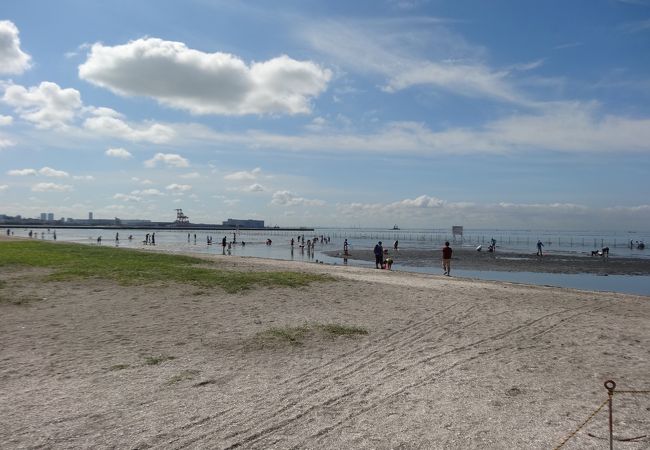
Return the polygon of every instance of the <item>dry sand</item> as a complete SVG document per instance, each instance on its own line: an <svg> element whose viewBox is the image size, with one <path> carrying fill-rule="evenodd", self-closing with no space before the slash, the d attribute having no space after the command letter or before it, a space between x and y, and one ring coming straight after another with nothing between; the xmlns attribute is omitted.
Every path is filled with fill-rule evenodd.
<svg viewBox="0 0 650 450"><path fill-rule="evenodd" d="M0 448L457 448L550 449L559 443L607 397L602 382L613 378L621 389L650 389L650 302L648 297L602 293L293 262L217 257L238 270L288 269L332 274L336 281L313 284L305 288L255 289L240 295L182 285L124 287L104 280L41 283L43 272L3 268L0 313ZM631 442L617 442L616 449L650 448L650 395L616 395L615 434L620 439L647 436ZM331 338L315 332L300 345L260 343L254 335L271 327L294 326L334 323L363 327L370 333L365 336ZM607 448L606 414L604 410L564 448ZM174 357L154 365L145 364L147 356ZM24 304L9 304L6 298L23 298Z"/></svg>

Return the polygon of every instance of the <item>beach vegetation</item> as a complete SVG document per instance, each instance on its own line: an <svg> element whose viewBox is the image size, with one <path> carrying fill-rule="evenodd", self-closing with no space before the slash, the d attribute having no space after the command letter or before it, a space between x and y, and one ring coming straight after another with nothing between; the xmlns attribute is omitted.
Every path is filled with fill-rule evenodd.
<svg viewBox="0 0 650 450"><path fill-rule="evenodd" d="M368 331L361 327L336 324L322 324L314 323L301 326L296 326L274 327L258 332L255 336L255 341L262 346L266 344L287 344L295 346L302 345L308 337L320 337L325 336L330 337L363 335L367 335Z"/></svg>
<svg viewBox="0 0 650 450"><path fill-rule="evenodd" d="M191 380L195 378L200 372L201 371L195 370L185 370L180 373L174 376L169 380L168 379L167 385L171 385L187 380Z"/></svg>
<svg viewBox="0 0 650 450"><path fill-rule="evenodd" d="M259 342L264 343L268 342L285 343L293 345L301 345L305 336L310 330L307 326L293 327L287 326L285 327L274 327L257 333L256 338Z"/></svg>
<svg viewBox="0 0 650 450"><path fill-rule="evenodd" d="M301 287L315 281L327 281L333 279L329 276L285 271L270 272L262 271L240 271L225 269L217 263L194 257L88 245L34 241L0 241L0 266L19 266L48 268L53 271L47 276L48 280L61 281L77 278L101 278L114 280L122 284L139 284L161 282L175 282L193 284L204 288L219 287L230 293L242 292L255 286L270 287Z"/></svg>
<svg viewBox="0 0 650 450"><path fill-rule="evenodd" d="M130 367L130 365L126 364L118 364L111 366L109 369L109 371L117 371L126 369Z"/></svg>
<svg viewBox="0 0 650 450"><path fill-rule="evenodd" d="M145 364L148 365L158 365L166 361L175 359L175 356L159 355L157 356L150 356L145 358Z"/></svg>
<svg viewBox="0 0 650 450"><path fill-rule="evenodd" d="M368 331L363 328L355 326L350 326L338 324L327 324L325 325L317 325L321 330L327 334L334 336L342 336L363 335L367 335Z"/></svg>

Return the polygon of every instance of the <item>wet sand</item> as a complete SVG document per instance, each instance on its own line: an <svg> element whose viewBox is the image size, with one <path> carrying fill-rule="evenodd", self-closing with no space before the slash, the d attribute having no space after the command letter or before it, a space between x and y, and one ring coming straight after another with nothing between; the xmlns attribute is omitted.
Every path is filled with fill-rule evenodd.
<svg viewBox="0 0 650 450"><path fill-rule="evenodd" d="M475 249L454 249L452 260L452 269L501 271L516 272L538 272L545 273L615 275L650 275L650 259L636 258L607 257L548 253L540 257L533 253L500 252L490 253L486 251L477 252ZM389 253L395 263L408 267L441 267L440 251L407 249L396 251L391 249ZM349 251L348 259L374 262L375 258L371 249L356 249ZM339 250L323 252L329 256L343 259L343 252Z"/></svg>
<svg viewBox="0 0 650 450"><path fill-rule="evenodd" d="M614 378L620 389L650 389L650 303L646 297L453 278L351 267L207 255L230 270L253 271L286 270L330 274L336 281L315 283L303 288L260 288L237 294L171 283L125 287L102 279L44 282L47 271L10 267L0 268L0 343L0 448L325 448L373 448L549 449L562 442L606 397L603 381ZM300 345L256 342L256 334L272 328L332 323L364 328L369 334L353 337L309 333ZM622 439L648 435L650 411L647 397L616 396L616 437ZM607 416L603 410L566 445L565 449L606 448ZM627 449L649 448L650 437L616 444ZM24 299L19 305L5 300Z"/></svg>

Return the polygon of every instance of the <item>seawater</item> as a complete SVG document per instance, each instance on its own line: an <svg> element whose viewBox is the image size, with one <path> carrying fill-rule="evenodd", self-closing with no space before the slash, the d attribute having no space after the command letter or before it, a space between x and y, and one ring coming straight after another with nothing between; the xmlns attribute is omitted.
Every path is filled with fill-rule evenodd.
<svg viewBox="0 0 650 450"><path fill-rule="evenodd" d="M237 244L232 246L230 253L220 245L224 235L228 241L233 241L233 231L110 229L52 229L32 229L35 239L53 240L54 230L59 241L98 245L97 238L102 237L101 245L128 248L148 248L143 242L145 235L155 233L157 250L176 253L219 254L342 265L344 260L325 255L323 251L342 250L343 241L347 238L352 250L370 249L381 239L386 248L392 248L394 241L398 239L400 248L406 249L410 248L438 250L442 242L449 239L454 246L471 248L481 244L488 245L491 238L497 239L497 248L502 251L535 252L534 246L538 239L545 243L544 251L548 253L577 254L590 254L592 249L609 246L611 256L650 258L650 249L640 250L629 246L630 240L648 242L649 233L626 232L622 233L600 233L522 230L466 230L461 238L443 230L402 230L322 228L302 233L279 230L262 230L242 231L237 233ZM465 270L453 270L453 276L600 291L620 292L650 296L650 276L640 276L577 274L560 274L529 272L512 272ZM323 235L332 238L329 244L317 243L314 252L310 253L298 246L297 237L304 235L305 240ZM421 273L440 274L441 270L437 265L432 267L414 267L395 264L392 269ZM362 267L374 267L374 263L349 259L346 264ZM28 237L29 228L11 228L15 236ZM212 245L206 244L209 236L214 240ZM289 243L293 236L294 240L293 251ZM265 245L267 239L273 240L271 245ZM115 239L117 232L120 239Z"/></svg>

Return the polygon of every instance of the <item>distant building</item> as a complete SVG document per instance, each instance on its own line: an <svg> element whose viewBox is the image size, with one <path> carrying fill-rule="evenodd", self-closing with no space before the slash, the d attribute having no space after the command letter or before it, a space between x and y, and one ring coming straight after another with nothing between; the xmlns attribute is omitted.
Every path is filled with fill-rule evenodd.
<svg viewBox="0 0 650 450"><path fill-rule="evenodd" d="M88 220L91 221L93 220L93 212L89 212L88 215Z"/></svg>
<svg viewBox="0 0 650 450"><path fill-rule="evenodd" d="M45 213L41 213L40 216L40 220L42 221L46 221L47 219L47 214Z"/></svg>
<svg viewBox="0 0 650 450"><path fill-rule="evenodd" d="M47 216L47 220L50 221L54 221L54 214L52 213L48 213Z"/></svg>
<svg viewBox="0 0 650 450"><path fill-rule="evenodd" d="M264 220L258 220L248 219L244 220L240 219L230 219L230 218L226 221L222 221L222 225L226 227L230 227L253 228L264 228Z"/></svg>

